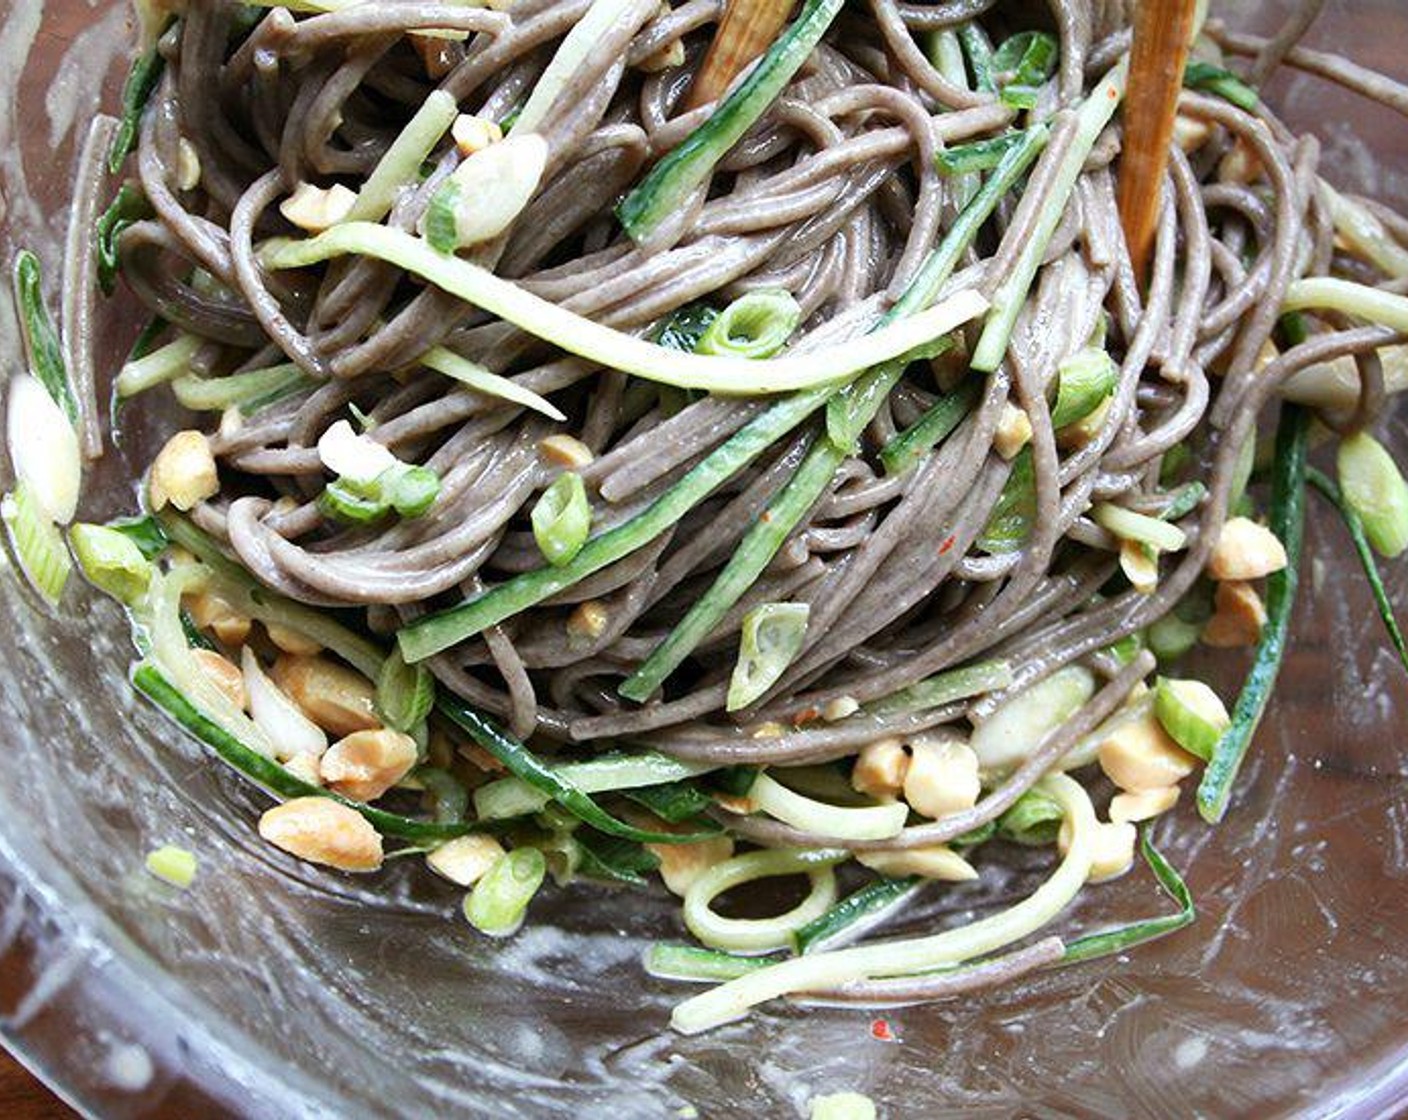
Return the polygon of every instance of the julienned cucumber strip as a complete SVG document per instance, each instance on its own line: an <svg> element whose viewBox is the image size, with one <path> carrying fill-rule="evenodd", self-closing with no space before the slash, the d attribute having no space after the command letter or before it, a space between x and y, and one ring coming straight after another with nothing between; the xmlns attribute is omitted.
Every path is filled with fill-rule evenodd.
<svg viewBox="0 0 1408 1120"><path fill-rule="evenodd" d="M1198 788L1197 801L1200 814L1212 824L1220 820L1226 811L1232 787L1272 693L1284 656L1297 589L1303 541L1309 422L1308 411L1289 403L1284 405L1277 431L1269 527L1285 548L1288 561L1286 568L1267 577L1266 621L1250 670L1231 715L1231 725L1218 742Z"/></svg>
<svg viewBox="0 0 1408 1120"><path fill-rule="evenodd" d="M1346 504L1336 482L1312 466L1307 473L1308 482L1336 507L1346 527L1375 601L1377 609L1403 666L1408 672L1408 649L1371 546L1357 513Z"/></svg>
<svg viewBox="0 0 1408 1120"><path fill-rule="evenodd" d="M663 159L627 197L616 211L622 225L633 240L642 241L680 207L692 192L709 177L715 165L762 116L802 66L842 8L845 0L808 0L794 23L774 42L744 81L718 105L712 116Z"/></svg>
<svg viewBox="0 0 1408 1120"><path fill-rule="evenodd" d="M833 940L861 922L868 926L885 913L911 898L922 886L924 880L916 876L901 878L881 878L852 893L821 916L793 932L793 942L798 952L804 954Z"/></svg>
<svg viewBox="0 0 1408 1120"><path fill-rule="evenodd" d="M586 824L605 834L643 843L691 843L714 836L717 832L667 833L640 829L619 820L602 809L591 797L540 760L524 745L502 730L492 721L455 698L442 693L437 700L437 709L449 720L472 737L476 743L495 757L516 777L544 793Z"/></svg>
<svg viewBox="0 0 1408 1120"><path fill-rule="evenodd" d="M488 826L474 823L434 823L387 812L340 796L324 788L301 781L278 763L248 748L197 710L173 687L155 664L146 661L139 664L133 675L133 685L181 726L215 751L225 762L269 791L285 798L321 796L340 802L356 810L383 835L400 837L412 841L441 841L474 832L487 830Z"/></svg>
<svg viewBox="0 0 1408 1120"><path fill-rule="evenodd" d="M1141 852L1161 887L1180 906L1179 913L1131 923L1078 938L1067 943L1060 965L1069 964L1122 952L1191 924L1195 919L1196 913L1191 893L1180 875L1155 848L1147 826L1141 834Z"/></svg>

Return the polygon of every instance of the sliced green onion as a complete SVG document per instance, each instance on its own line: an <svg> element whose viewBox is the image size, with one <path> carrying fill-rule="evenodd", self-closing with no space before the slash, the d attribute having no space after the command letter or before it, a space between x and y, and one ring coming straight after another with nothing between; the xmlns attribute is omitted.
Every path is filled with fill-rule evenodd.
<svg viewBox="0 0 1408 1120"><path fill-rule="evenodd" d="M1166 504L1158 516L1163 520L1171 522L1180 520L1198 507L1207 496L1207 487L1200 481L1191 481L1168 494Z"/></svg>
<svg viewBox="0 0 1408 1120"><path fill-rule="evenodd" d="M1057 395L1051 414L1052 427L1059 429L1084 418L1093 412L1101 403L1112 395L1118 382L1119 367L1104 349L1087 348L1067 358L1057 366Z"/></svg>
<svg viewBox="0 0 1408 1120"><path fill-rule="evenodd" d="M1008 38L992 53L991 64L996 82L1003 86L1015 84L1020 87L1038 87L1045 83L1055 72L1059 56L1059 43L1053 35L1039 31L1022 31Z"/></svg>
<svg viewBox="0 0 1408 1120"><path fill-rule="evenodd" d="M1408 484L1391 455L1383 445L1365 431L1344 438L1340 443L1336 459L1339 487L1344 501L1360 520L1366 537L1376 552L1387 558L1398 557L1408 548Z"/></svg>
<svg viewBox="0 0 1408 1120"><path fill-rule="evenodd" d="M10 380L7 422L7 444L17 480L24 485L43 518L64 525L72 520L78 504L82 481L82 462L77 431L67 416L37 379L26 373L16 373Z"/></svg>
<svg viewBox="0 0 1408 1120"><path fill-rule="evenodd" d="M156 518L149 515L118 519L108 523L105 527L126 537L134 543L143 557L148 560L154 560L165 552L169 544L168 538Z"/></svg>
<svg viewBox="0 0 1408 1120"><path fill-rule="evenodd" d="M975 542L978 548L992 555L1006 554L1019 550L1030 535L1036 512L1035 470L1030 445L1021 449L1011 462L1011 471L995 504L984 529Z"/></svg>
<svg viewBox="0 0 1408 1120"><path fill-rule="evenodd" d="M951 703L1007 688L1015 679L1010 663L1002 660L991 660L946 671L918 682L867 706L868 713L881 716L938 708Z"/></svg>
<svg viewBox="0 0 1408 1120"><path fill-rule="evenodd" d="M413 518L421 516L432 507L440 492L441 480L436 472L422 465L399 464L379 477L375 485L383 500L403 518Z"/></svg>
<svg viewBox="0 0 1408 1120"><path fill-rule="evenodd" d="M434 194L426 217L425 232L427 240L438 252L449 253L488 241L504 233L528 205L540 185L549 155L547 141L536 133L519 129L513 135L479 150L464 160Z"/></svg>
<svg viewBox="0 0 1408 1120"><path fill-rule="evenodd" d="M1066 211L1074 185L1091 150L1121 101L1126 75L1126 64L1122 62L1101 81L1076 111L1077 121L1075 134L1064 154L1049 191L1043 198L1040 213L1029 237L1023 244L1008 276L995 292L987 321L972 358L972 367L985 373L997 370L1005 355L1014 325L1052 238Z"/></svg>
<svg viewBox="0 0 1408 1120"><path fill-rule="evenodd" d="M151 216L152 209L144 193L134 184L124 183L119 189L112 202L95 224L96 258L96 272L100 290L106 295L111 295L116 288L116 277L120 267L118 242L125 229L135 222Z"/></svg>
<svg viewBox="0 0 1408 1120"><path fill-rule="evenodd" d="M970 21L960 25L957 30L958 40L963 51L967 58L973 76L974 86L980 92L996 92L997 88L994 71L992 48L988 39L976 22Z"/></svg>
<svg viewBox="0 0 1408 1120"><path fill-rule="evenodd" d="M1205 761L1211 759L1217 743L1230 725L1230 717L1222 701L1208 685L1195 679L1173 679L1160 676L1157 680L1154 697L1154 713L1165 731L1185 750Z"/></svg>
<svg viewBox="0 0 1408 1120"><path fill-rule="evenodd" d="M389 511L388 505L382 499L361 492L351 484L340 479L328 484L318 499L319 509L329 518L353 525L365 525L373 523L386 516Z"/></svg>
<svg viewBox="0 0 1408 1120"><path fill-rule="evenodd" d="M690 195L709 178L716 164L758 121L801 68L842 8L845 0L807 0L794 23L776 39L741 83L718 104L710 118L663 158L618 207L617 214L629 236L639 243L681 208Z"/></svg>
<svg viewBox="0 0 1408 1120"><path fill-rule="evenodd" d="M147 854L144 867L155 877L180 889L187 889L194 880L197 870L197 859L193 852L174 845L165 845Z"/></svg>
<svg viewBox="0 0 1408 1120"><path fill-rule="evenodd" d="M417 171L450 127L459 112L455 96L443 90L436 90L430 93L380 159L361 187L345 221L351 223L380 221L391 209L398 191L403 187L417 181Z"/></svg>
<svg viewBox="0 0 1408 1120"><path fill-rule="evenodd" d="M1230 71L1203 61L1191 60L1184 66L1183 85L1190 89L1205 90L1226 100L1249 113L1255 112L1259 103L1259 96L1256 90Z"/></svg>
<svg viewBox="0 0 1408 1120"><path fill-rule="evenodd" d="M732 857L702 872L690 885L683 902L683 919L691 934L708 947L736 951L761 952L790 946L794 932L828 912L836 897L834 865L850 858L850 853L843 850L815 849L766 849ZM806 873L811 881L811 890L802 902L783 914L767 919L736 919L721 917L711 907L712 900L737 886L760 879Z"/></svg>
<svg viewBox="0 0 1408 1120"><path fill-rule="evenodd" d="M787 788L767 774L758 774L749 796L760 810L802 831L813 832L830 840L880 840L896 836L903 829L910 809L902 800L886 804L855 807L835 806L803 795Z"/></svg>
<svg viewBox="0 0 1408 1120"><path fill-rule="evenodd" d="M808 1120L876 1120L878 1114L875 1102L869 1097L853 1090L815 1096L809 1103Z"/></svg>
<svg viewBox="0 0 1408 1120"><path fill-rule="evenodd" d="M550 564L559 567L573 561L589 537L592 515L591 507L580 475L568 471L562 473L542 494L531 511L531 521L534 537L541 551Z"/></svg>
<svg viewBox="0 0 1408 1120"><path fill-rule="evenodd" d="M693 946L664 943L655 943L646 952L644 966L649 975L664 979L707 982L731 980L775 962L766 957L737 955Z"/></svg>
<svg viewBox="0 0 1408 1120"><path fill-rule="evenodd" d="M1337 508L1349 534L1382 620L1404 668L1408 672L1408 649L1371 546L1355 511L1347 505L1335 482L1313 467L1307 473L1308 481Z"/></svg>
<svg viewBox="0 0 1408 1120"><path fill-rule="evenodd" d="M469 261L439 253L426 242L404 231L365 222L348 222L306 240L271 239L258 252L262 265L274 271L304 267L350 253L387 261L460 298L578 356L648 380L728 394L761 395L830 384L847 379L868 366L902 355L983 313L988 303L976 290L963 291L921 313L886 328L818 352L772 359L763 365L749 359L711 357L677 352L591 321L539 297Z"/></svg>
<svg viewBox="0 0 1408 1120"><path fill-rule="evenodd" d="M465 917L479 932L496 937L510 936L521 925L528 906L546 877L546 858L542 852L532 847L519 847L502 855L464 898L463 909Z"/></svg>
<svg viewBox="0 0 1408 1120"><path fill-rule="evenodd" d="M727 711L735 711L745 707L764 694L780 678L802 647L805 637L811 607L805 603L764 603L754 608L744 615L739 654L730 680L726 705Z"/></svg>
<svg viewBox="0 0 1408 1120"><path fill-rule="evenodd" d="M124 84L121 96L121 111L117 130L113 137L108 156L109 172L118 172L137 139L142 114L163 73L165 62L155 43L150 47L134 60ZM173 17L167 21L159 35L175 21Z"/></svg>
<svg viewBox="0 0 1408 1120"><path fill-rule="evenodd" d="M1024 846L1049 846L1055 843L1065 813L1060 804L1044 792L1034 789L1025 793L997 819L997 831L1007 839Z"/></svg>
<svg viewBox="0 0 1408 1120"><path fill-rule="evenodd" d="M1175 661L1189 652L1197 644L1203 625L1184 620L1171 613L1151 623L1146 633L1148 647L1162 665Z"/></svg>
<svg viewBox="0 0 1408 1120"><path fill-rule="evenodd" d="M435 822L445 824L458 824L465 821L468 813L469 793L462 782L451 773L432 766L421 766L414 771L414 777L423 786L433 800Z"/></svg>
<svg viewBox="0 0 1408 1120"><path fill-rule="evenodd" d="M801 309L790 292L783 290L759 290L750 292L736 299L711 321L700 337L694 349L697 353L715 356L733 356L758 360L770 358L784 348L801 319Z"/></svg>
<svg viewBox="0 0 1408 1120"><path fill-rule="evenodd" d="M891 878L882 876L846 897L818 918L797 929L792 937L797 952L803 954L854 939L905 905L922 889L924 882L920 877Z"/></svg>
<svg viewBox="0 0 1408 1120"><path fill-rule="evenodd" d="M39 261L32 251L23 248L16 254L13 271L14 296L18 308L23 342L31 371L71 422L76 424L79 416L78 404L69 382L59 338L44 302Z"/></svg>
<svg viewBox="0 0 1408 1120"><path fill-rule="evenodd" d="M1175 552L1183 548L1187 541L1186 533L1168 521L1135 512L1111 502L1101 502L1091 508L1091 517L1098 524L1123 540L1145 544L1159 551Z"/></svg>
<svg viewBox="0 0 1408 1120"><path fill-rule="evenodd" d="M479 364L442 347L436 347L422 356L419 363L484 395L512 402L537 411L556 421L566 421L565 414L545 398L501 375L496 374Z"/></svg>
<svg viewBox="0 0 1408 1120"><path fill-rule="evenodd" d="M1074 939L1067 943L1061 963L1068 964L1120 953L1187 926L1195 920L1196 913L1191 893L1180 875L1155 848L1150 838L1150 830L1146 827L1141 834L1141 852L1163 890L1181 907L1177 914L1139 921Z"/></svg>
<svg viewBox="0 0 1408 1120"><path fill-rule="evenodd" d="M81 523L73 526L69 532L71 546L85 577L99 589L126 604L131 604L145 594L149 584L153 567L136 542L123 532L106 526Z"/></svg>
<svg viewBox="0 0 1408 1120"><path fill-rule="evenodd" d="M398 731L409 732L427 718L433 707L436 692L434 678L424 666L409 666L395 650L385 659L376 682L376 709L388 725Z"/></svg>
<svg viewBox="0 0 1408 1120"><path fill-rule="evenodd" d="M1287 567L1267 577L1267 620L1258 643L1252 666L1232 711L1231 724L1217 744L1197 792L1199 813L1210 823L1217 823L1225 813L1234 783L1271 694L1283 660L1298 584L1303 539L1309 420L1305 409L1286 403L1277 432L1275 464L1273 468L1270 528L1286 549Z"/></svg>
<svg viewBox="0 0 1408 1120"><path fill-rule="evenodd" d="M60 531L44 514L25 483L20 480L13 491L0 500L0 517L4 522L12 549L23 573L38 593L51 604L58 604L73 566Z"/></svg>
<svg viewBox="0 0 1408 1120"><path fill-rule="evenodd" d="M177 339L141 357L129 361L120 369L114 384L116 395L122 400L188 373L191 362L204 343L195 335L180 334Z"/></svg>
<svg viewBox="0 0 1408 1120"><path fill-rule="evenodd" d="M510 773L556 802L586 824L606 834L644 843L690 843L711 836L713 832L668 833L640 829L618 820L603 810L560 769L547 766L520 742L506 733L490 720L459 700L442 693L437 699L437 710L469 735L479 745L500 761ZM483 817L482 802L476 796L476 805Z"/></svg>
<svg viewBox="0 0 1408 1120"><path fill-rule="evenodd" d="M583 762L560 764L552 768L561 781L587 794L621 790L638 790L691 777L706 771L708 766L682 762L654 752L633 755L606 756ZM475 812L483 820L496 820L528 815L541 811L553 798L540 788L520 778L510 777L491 782L474 791Z"/></svg>

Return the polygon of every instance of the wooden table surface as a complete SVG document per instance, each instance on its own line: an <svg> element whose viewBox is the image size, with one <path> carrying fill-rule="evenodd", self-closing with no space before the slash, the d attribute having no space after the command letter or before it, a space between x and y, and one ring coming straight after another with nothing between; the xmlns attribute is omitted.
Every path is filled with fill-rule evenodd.
<svg viewBox="0 0 1408 1120"><path fill-rule="evenodd" d="M76 1120L78 1114L64 1104L18 1062L5 1051L0 1048L0 1116L10 1120Z"/></svg>

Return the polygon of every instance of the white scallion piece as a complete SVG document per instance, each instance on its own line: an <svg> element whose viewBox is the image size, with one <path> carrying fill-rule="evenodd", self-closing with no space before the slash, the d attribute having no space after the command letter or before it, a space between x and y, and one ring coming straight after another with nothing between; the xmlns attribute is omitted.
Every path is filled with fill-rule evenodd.
<svg viewBox="0 0 1408 1120"><path fill-rule="evenodd" d="M341 478L358 485L370 485L386 471L400 465L400 460L386 447L364 434L355 433L349 421L340 420L329 427L319 439L317 446L320 459L327 469Z"/></svg>
<svg viewBox="0 0 1408 1120"><path fill-rule="evenodd" d="M71 521L75 513L81 487L82 469L77 435L68 418L37 379L26 373L11 378L7 422L9 452L16 476L26 487L30 498L44 517L55 524L64 525Z"/></svg>

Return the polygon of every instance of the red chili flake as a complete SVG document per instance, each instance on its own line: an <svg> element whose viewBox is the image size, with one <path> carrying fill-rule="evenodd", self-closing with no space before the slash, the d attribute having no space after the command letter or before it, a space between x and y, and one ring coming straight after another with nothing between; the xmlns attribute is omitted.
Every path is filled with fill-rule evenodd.
<svg viewBox="0 0 1408 1120"><path fill-rule="evenodd" d="M888 1021L883 1018L877 1018L870 1023L870 1033L877 1040L884 1042L897 1042L898 1038L893 1032Z"/></svg>
<svg viewBox="0 0 1408 1120"><path fill-rule="evenodd" d="M821 714L820 710L814 707L808 707L797 712L792 718L792 723L795 728L799 728L819 718Z"/></svg>
<svg viewBox="0 0 1408 1120"><path fill-rule="evenodd" d="M947 537L941 544L938 550L938 555L944 555L953 548L956 542L956 533Z"/></svg>

